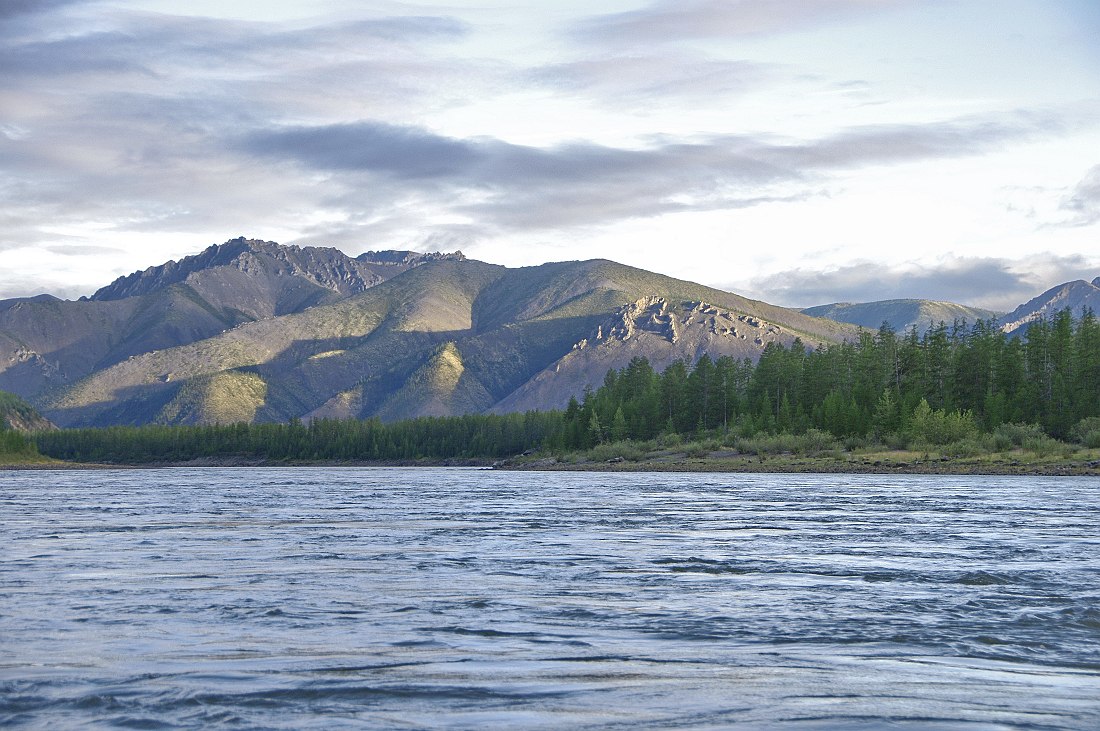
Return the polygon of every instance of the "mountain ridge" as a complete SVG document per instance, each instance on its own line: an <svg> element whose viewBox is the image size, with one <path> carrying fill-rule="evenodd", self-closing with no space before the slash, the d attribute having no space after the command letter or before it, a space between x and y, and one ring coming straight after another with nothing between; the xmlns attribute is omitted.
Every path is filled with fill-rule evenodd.
<svg viewBox="0 0 1100 731"><path fill-rule="evenodd" d="M1100 311L1100 276L1091 281L1075 280L1052 287L1036 297L1022 304L1014 310L1000 318L999 324L1004 332L1014 334L1026 331L1029 324L1038 318L1050 316L1061 310L1068 309L1078 318L1087 308L1095 313Z"/></svg>
<svg viewBox="0 0 1100 731"><path fill-rule="evenodd" d="M826 317L876 331L884 322L897 332L905 332L916 326L919 334L942 322L951 323L957 320L972 324L980 320L997 319L999 312L942 301L921 299L893 299L860 303L841 302L800 309L802 313L818 317Z"/></svg>
<svg viewBox="0 0 1100 731"><path fill-rule="evenodd" d="M660 369L678 359L694 361L703 354L757 360L769 343L819 345L857 337L860 326L799 311L603 259L561 262L514 268L468 259L461 254L382 251L350 257L332 248L285 246L241 237L182 259L121 277L91 298L68 302L47 295L0 302L0 387L17 393L61 426L106 426L111 424L265 422L295 419L379 417L386 420L465 413L557 408L641 355ZM927 300L895 300L871 305L893 305L909 316L929 314ZM952 317L986 311L932 301ZM1095 282L1066 283L1098 289Z"/></svg>
<svg viewBox="0 0 1100 731"><path fill-rule="evenodd" d="M607 260L561 262L511 269L454 255L425 256L398 253L387 256L406 269L366 289L286 313L241 320L204 337L182 337L179 344L147 350L89 368L78 377L68 377L34 394L35 403L65 426L125 423L200 423L230 418L274 422L328 414L359 417L376 415L387 419L489 410L509 397L531 408L556 407L587 385L598 385L609 366L622 367L633 355L652 353L658 363L675 357L696 358L703 350L755 359L771 339L788 344L800 337L810 345L838 340L853 332L851 327ZM696 310L704 301L748 322L763 323L760 337L719 336ZM663 302L664 318L680 329L675 338L624 322L624 309L647 299ZM138 296L84 302L92 308L121 307L127 303L196 293L195 277L174 281L152 277L161 284ZM554 387L527 388L523 386L541 373L558 373ZM208 273L225 266L217 256L207 255ZM77 373L61 359L54 363L62 373ZM164 329L166 318L156 318L146 329Z"/></svg>

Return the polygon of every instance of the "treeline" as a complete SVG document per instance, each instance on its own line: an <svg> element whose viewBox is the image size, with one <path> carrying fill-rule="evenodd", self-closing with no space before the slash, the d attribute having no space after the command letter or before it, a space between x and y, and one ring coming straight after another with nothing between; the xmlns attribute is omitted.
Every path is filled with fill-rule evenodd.
<svg viewBox="0 0 1100 731"><path fill-rule="evenodd" d="M13 430L4 428L0 425L0 456L7 456L30 457L38 455L34 442L26 437L20 432Z"/></svg>
<svg viewBox="0 0 1100 731"><path fill-rule="evenodd" d="M41 432L35 438L39 450L50 457L85 462L136 463L234 457L284 461L385 461L501 458L540 448L556 454L624 441L645 442L663 434L687 437L828 434L840 439L860 439L898 446L949 444L980 434L1001 434L1007 446L1038 434L1100 447L1100 325L1090 311L1077 320L1067 310L1032 324L1025 339L1006 336L992 322L941 324L920 335L915 328L901 335L886 327L852 341L809 350L797 339L790 347L769 343L758 362L703 356L693 366L678 360L659 374L645 358L634 358L626 368L609 371L602 386L570 401L567 410L518 414L423 418L387 424L377 420L316 420L309 423L120 427Z"/></svg>
<svg viewBox="0 0 1100 731"><path fill-rule="evenodd" d="M512 456L547 442L551 434L562 431L562 412L530 412L523 414L431 417L386 424L376 418L365 420L312 420L308 425L300 422L201 426L159 426L88 428L38 433L37 446L42 453L58 459L88 462L137 464L210 458L216 459L237 458L285 461L398 461L424 459L437 460Z"/></svg>
<svg viewBox="0 0 1100 731"><path fill-rule="evenodd" d="M1031 324L1025 339L1007 336L992 322L935 326L920 335L914 327L902 336L885 325L876 333L863 331L857 340L808 350L798 339L789 348L775 342L767 345L758 363L725 357L714 360L705 355L692 367L677 361L658 374L645 359L637 358L622 370L609 372L600 388L571 401L565 413L565 427L553 446L564 449L590 448L600 442L650 439L661 433L702 434L716 430L750 436L761 432L799 434L815 428L839 437L862 437L880 440L916 430L928 443L944 443L978 432L990 433L1003 424L1037 424L1050 437L1083 439L1082 429L1091 430L1100 412L1100 324L1090 311L1077 320L1066 310Z"/></svg>

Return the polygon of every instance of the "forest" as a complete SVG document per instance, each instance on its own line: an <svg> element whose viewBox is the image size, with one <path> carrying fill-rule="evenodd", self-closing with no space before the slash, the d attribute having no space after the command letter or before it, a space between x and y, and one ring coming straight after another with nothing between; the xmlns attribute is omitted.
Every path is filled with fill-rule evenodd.
<svg viewBox="0 0 1100 731"><path fill-rule="evenodd" d="M602 385L570 400L564 411L426 418L390 423L377 420L314 420L309 423L119 427L42 432L35 437L40 452L56 458L89 462L136 463L231 457L301 461L387 461L501 458L534 451L558 454L593 448L602 444L651 440L665 434L691 439L820 434L840 440L863 440L901 448L928 448L994 435L1007 447L1026 438L1071 441L1100 448L1100 324L1090 310L1077 319L1067 310L1032 323L1024 338L1007 336L991 322L940 324L921 334L914 328L901 335L884 326L876 332L863 331L857 340L809 349L797 340L788 347L770 342L758 362L703 356L694 364L678 361L659 373L643 358L635 358L624 369L608 371Z"/></svg>

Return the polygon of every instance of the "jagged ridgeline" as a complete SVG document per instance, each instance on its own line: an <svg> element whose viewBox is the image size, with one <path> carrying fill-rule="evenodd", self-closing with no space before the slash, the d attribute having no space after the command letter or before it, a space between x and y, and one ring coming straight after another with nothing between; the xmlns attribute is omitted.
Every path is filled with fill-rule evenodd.
<svg viewBox="0 0 1100 731"><path fill-rule="evenodd" d="M463 255L373 251L353 259L332 248L296 247L238 239L190 257L124 277L84 301L69 302L46 297L0 302L0 387L19 393L61 426L169 423L285 422L291 419L380 417L388 421L417 416L560 408L587 386L600 384L609 368L623 368L634 356L645 356L659 369L680 358L693 362L704 353L756 360L770 341L788 345L798 338L811 347L854 336L855 327L604 260L556 263L513 269L466 259Z"/></svg>

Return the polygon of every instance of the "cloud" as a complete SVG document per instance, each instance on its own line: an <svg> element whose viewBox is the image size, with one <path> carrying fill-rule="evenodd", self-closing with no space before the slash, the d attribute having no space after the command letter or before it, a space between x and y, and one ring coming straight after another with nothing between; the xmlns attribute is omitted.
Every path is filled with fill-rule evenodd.
<svg viewBox="0 0 1100 731"><path fill-rule="evenodd" d="M752 281L750 286L755 294L773 302L800 308L836 302L858 303L894 299L925 299L954 302L1006 312L1057 284L1087 277L1098 265L1081 255L1063 256L1047 254L1024 259L977 257L951 257L934 264L913 263L897 266L883 266L870 261L855 261L843 266L822 271L798 269L773 273Z"/></svg>
<svg viewBox="0 0 1100 731"><path fill-rule="evenodd" d="M68 5L72 5L87 0L5 0L0 5L0 22L21 16L45 13Z"/></svg>
<svg viewBox="0 0 1100 731"><path fill-rule="evenodd" d="M1010 140L1036 135L1051 124L1013 118L1004 120L966 120L930 125L879 125L856 128L817 140L803 141L731 135L710 136L692 140L656 138L645 148L620 148L585 142L543 148L517 145L493 138L461 139L439 135L424 129L367 121L345 124L259 129L234 141L233 149L276 164L291 164L307 172L331 174L330 183L342 182L350 190L358 190L359 205L369 205L370 191L385 189L390 197L402 188L409 197L430 197L453 212L465 214L487 225L507 229L546 229L605 224L621 220L681 211L738 208L817 195L823 181L842 169L980 154Z"/></svg>
<svg viewBox="0 0 1100 731"><path fill-rule="evenodd" d="M659 0L637 10L592 17L578 24L574 30L575 36L582 40L618 45L634 46L694 39L729 38L788 32L848 18L854 15L881 12L913 3L913 0L784 0L780 3L773 0Z"/></svg>
<svg viewBox="0 0 1100 731"><path fill-rule="evenodd" d="M479 91L463 77L485 78L442 50L470 33L466 23L448 16L378 17L300 27L103 9L90 19L88 14L57 12L46 21L29 12L46 5L22 2L18 24L0 28L0 98L5 98L5 117L0 125L0 197L10 202L1 217L0 250L68 238L59 232L93 224L101 230L174 232L232 230L270 220L273 209L286 219L309 217L333 194L315 189L311 181L274 178L251 158L226 150L225 142L243 131L298 120L359 118L367 108L400 117L416 114L440 101Z"/></svg>
<svg viewBox="0 0 1100 731"><path fill-rule="evenodd" d="M624 104L636 109L658 105L679 104L685 100L698 99L712 100L718 97L743 94L775 75L775 67L746 61L724 60L679 52L662 54L653 53L599 57L542 66L526 72L523 81L564 93L592 98L602 103L620 106Z"/></svg>
<svg viewBox="0 0 1100 731"><path fill-rule="evenodd" d="M1085 176L1062 202L1061 209L1072 215L1067 225L1078 226L1088 226L1100 222L1100 165L1095 165Z"/></svg>

